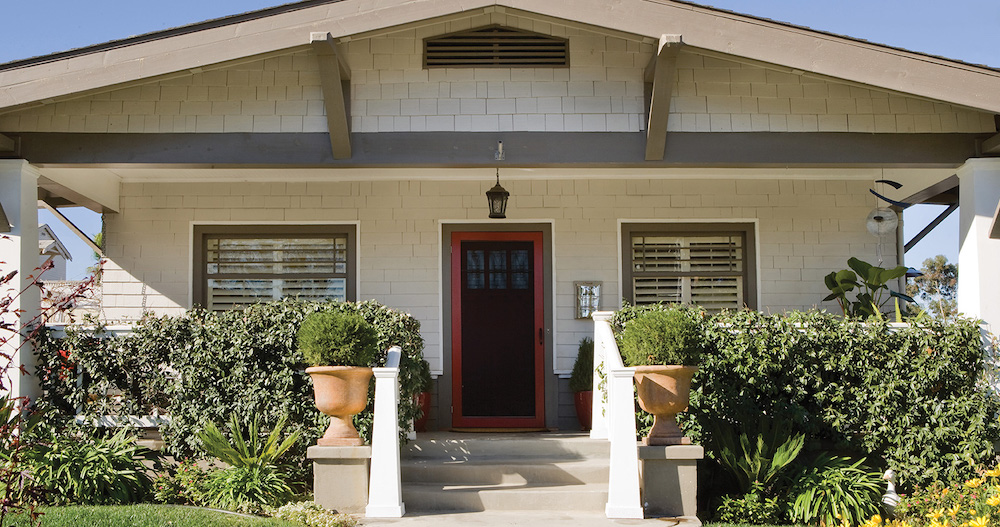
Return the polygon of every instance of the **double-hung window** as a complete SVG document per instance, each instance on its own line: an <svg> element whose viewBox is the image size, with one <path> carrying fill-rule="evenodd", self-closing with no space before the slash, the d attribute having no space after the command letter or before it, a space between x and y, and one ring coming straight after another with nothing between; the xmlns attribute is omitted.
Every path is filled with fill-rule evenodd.
<svg viewBox="0 0 1000 527"><path fill-rule="evenodd" d="M296 226L254 225L202 225L194 228L194 301L210 310L238 309L252 303L292 297L308 300L354 300L356 279L355 258L355 227L351 225L300 225Z"/></svg>
<svg viewBox="0 0 1000 527"><path fill-rule="evenodd" d="M710 311L741 308L745 306L756 307L755 246L753 225L748 223L658 223L654 224L622 224L623 266L623 291L625 299L634 304L645 304L661 302L683 303L698 305Z"/></svg>

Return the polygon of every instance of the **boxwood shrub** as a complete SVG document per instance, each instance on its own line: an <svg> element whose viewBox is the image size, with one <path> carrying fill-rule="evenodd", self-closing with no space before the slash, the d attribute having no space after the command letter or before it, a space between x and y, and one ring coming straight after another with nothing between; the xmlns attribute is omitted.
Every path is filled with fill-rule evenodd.
<svg viewBox="0 0 1000 527"><path fill-rule="evenodd" d="M213 312L195 308L179 316L147 316L136 323L132 333L114 337L101 329L68 329L66 338L56 339L44 333L36 344L44 402L70 416L80 407L89 415L144 415L169 412L172 422L161 430L170 452L180 458L205 455L197 435L206 421L223 422L233 413L248 418L260 414L262 428L270 430L282 415L288 416L290 433L301 429L301 439L288 455L306 467L305 451L323 432L330 421L314 407L311 378L303 372L306 366L295 339L303 319L312 312L331 311L359 314L376 329L378 354L374 365L384 365L386 348L398 344L403 350L400 367L400 413L401 435L405 437L406 427L419 410L411 396L419 391L418 362L422 360L423 343L418 320L373 301L327 303L288 300L251 305L241 311ZM366 439L370 439L373 404L371 400L368 408L356 417L355 424ZM76 372L78 365L84 373L84 382L78 386ZM123 395L109 398L104 395L119 392Z"/></svg>
<svg viewBox="0 0 1000 527"><path fill-rule="evenodd" d="M935 482L956 483L974 477L976 469L991 464L997 452L994 445L1000 438L1000 403L985 381L992 369L983 352L983 340L978 321L964 319L946 323L934 320L918 320L904 327L892 327L884 321L848 319L817 311L765 315L754 310L728 311L706 319L700 325L705 347L702 362L693 382L689 411L677 417L686 434L707 447L712 446L712 420L721 420L738 428L767 416L792 422L795 431L806 434L806 451L832 451L880 460L895 471L903 490ZM625 307L612 320L617 335L639 313L659 306Z"/></svg>

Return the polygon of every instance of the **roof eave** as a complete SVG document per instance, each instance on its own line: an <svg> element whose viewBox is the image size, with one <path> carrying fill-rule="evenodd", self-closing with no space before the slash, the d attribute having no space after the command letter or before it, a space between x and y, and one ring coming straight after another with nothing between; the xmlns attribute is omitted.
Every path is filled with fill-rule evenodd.
<svg viewBox="0 0 1000 527"><path fill-rule="evenodd" d="M763 19L671 0L578 0L571 3L542 0L406 0L309 0L299 3L128 39L113 45L98 46L52 60L33 59L29 64L13 63L0 68L0 111L43 103L51 99L93 91L291 49L309 44L310 32L327 32L338 38L386 29L421 20L504 7L657 39L661 34L680 34L689 46L916 96L1000 114L1000 71L884 46Z"/></svg>

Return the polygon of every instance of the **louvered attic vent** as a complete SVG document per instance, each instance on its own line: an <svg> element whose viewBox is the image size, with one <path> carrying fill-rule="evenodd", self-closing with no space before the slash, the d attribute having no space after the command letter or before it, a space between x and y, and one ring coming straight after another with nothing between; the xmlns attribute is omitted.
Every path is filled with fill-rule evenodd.
<svg viewBox="0 0 1000 527"><path fill-rule="evenodd" d="M428 68L443 67L533 67L568 67L568 40L516 29L493 25L432 38L424 39L424 66Z"/></svg>

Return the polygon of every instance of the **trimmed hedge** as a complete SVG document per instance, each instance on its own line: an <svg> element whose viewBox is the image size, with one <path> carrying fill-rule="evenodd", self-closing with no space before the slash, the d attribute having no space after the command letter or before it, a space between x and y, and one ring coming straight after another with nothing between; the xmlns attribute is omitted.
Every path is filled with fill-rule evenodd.
<svg viewBox="0 0 1000 527"><path fill-rule="evenodd" d="M792 422L795 431L805 433L807 451L833 451L879 459L895 470L901 487L925 486L934 481L954 483L974 477L976 468L991 464L996 453L994 443L1000 440L1000 403L983 381L991 369L984 358L979 321L963 320L948 323L921 319L906 327L892 328L885 321L846 319L823 312L793 312L774 316L746 310L726 312L701 319L700 330L704 337L704 359L694 379L689 411L678 416L682 428L697 442L710 447L713 420L721 420L740 428L765 416ZM626 307L612 320L617 334L638 312L659 307Z"/></svg>
<svg viewBox="0 0 1000 527"><path fill-rule="evenodd" d="M401 435L405 440L406 427L419 411L411 396L419 391L418 362L422 360L423 343L417 319L390 309L374 301L331 303L288 300L252 305L241 311L216 312L194 309L175 317L146 316L136 324L133 333L115 337L104 334L103 330L67 329L67 338L56 340L45 333L36 344L44 402L71 416L81 406L88 415L144 415L168 411L172 422L161 430L170 452L179 458L205 455L197 434L205 422L224 423L233 412L247 420L260 414L263 429L271 429L282 415L288 415L289 433L300 430L303 434L288 458L298 460L306 468L305 451L324 431L329 422L314 406L311 379L304 372L305 364L296 342L296 332L307 314L319 311L339 311L359 314L376 328L378 353L372 366L384 365L387 347L398 344L403 350L400 367L400 413ZM369 407L355 418L355 425L366 439L370 439L373 402L370 398ZM78 387L75 372L78 365L86 372L84 385ZM103 395L121 390L122 397L110 399Z"/></svg>

